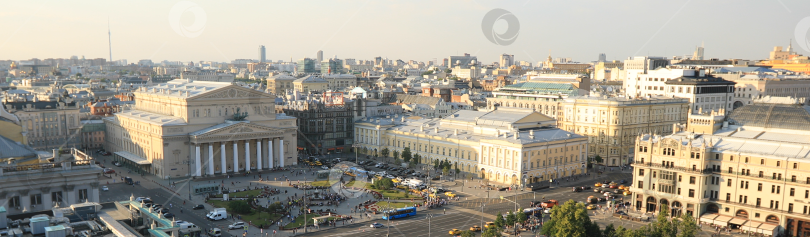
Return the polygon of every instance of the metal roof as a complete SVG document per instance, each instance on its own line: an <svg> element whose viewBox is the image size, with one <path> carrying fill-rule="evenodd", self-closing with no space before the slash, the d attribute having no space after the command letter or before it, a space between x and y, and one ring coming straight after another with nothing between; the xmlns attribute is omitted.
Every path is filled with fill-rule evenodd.
<svg viewBox="0 0 810 237"><path fill-rule="evenodd" d="M810 106L779 104L755 104L744 106L734 110L729 117L729 122L736 125L753 126L757 127L789 129L810 131Z"/></svg>

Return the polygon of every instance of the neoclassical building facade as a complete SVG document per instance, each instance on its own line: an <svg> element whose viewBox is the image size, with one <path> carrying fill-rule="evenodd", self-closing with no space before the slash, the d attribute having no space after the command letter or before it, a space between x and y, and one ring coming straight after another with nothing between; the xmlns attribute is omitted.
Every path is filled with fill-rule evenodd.
<svg viewBox="0 0 810 237"><path fill-rule="evenodd" d="M115 158L127 165L164 178L188 176L204 176L258 170L297 164L296 118L275 113L275 96L264 92L238 86L228 82L194 81L186 79L177 79L133 92L136 104L133 109L117 113L112 117L104 118L107 132L105 148L114 154Z"/></svg>
<svg viewBox="0 0 810 237"><path fill-rule="evenodd" d="M740 230L787 236L810 236L810 121L810 107L797 104L754 103L734 110L727 118L722 111L688 115L688 125L675 125L672 133L668 135L647 134L637 137L631 203L638 210L657 213L665 204L674 216L686 212L704 222Z"/></svg>
<svg viewBox="0 0 810 237"><path fill-rule="evenodd" d="M421 163L432 164L434 160L450 161L454 168L456 163L461 172L474 174L481 178L497 183L508 185L520 185L585 173L587 147L587 138L556 128L554 119L530 109L508 108L501 108L490 112L462 110L444 118L425 119L420 117L366 118L355 123L355 140L358 145L373 152L388 148L391 153L397 151L401 154L404 148L408 146L413 154L419 154L422 158Z"/></svg>

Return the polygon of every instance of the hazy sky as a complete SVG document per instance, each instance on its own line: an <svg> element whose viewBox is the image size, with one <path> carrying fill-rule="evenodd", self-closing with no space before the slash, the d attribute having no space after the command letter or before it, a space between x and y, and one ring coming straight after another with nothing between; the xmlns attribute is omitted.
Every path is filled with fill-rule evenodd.
<svg viewBox="0 0 810 237"><path fill-rule="evenodd" d="M775 0L771 1L679 1L630 1L545 1L535 0L495 1L484 0L468 1L439 0L427 1L338 1L296 1L4 1L0 10L0 59L65 58L75 55L90 58L108 58L107 19L111 24L113 61L124 58L133 63L140 59L194 61L228 61L247 58L256 59L258 45L266 45L268 60L285 60L315 57L317 50L324 50L324 57L367 59L379 56L395 59L426 61L464 53L476 55L484 63L494 62L501 53L514 54L516 59L535 63L546 58L550 52L553 57L568 57L584 62L596 60L598 53L606 53L608 59L620 60L635 55L670 56L691 54L695 47L705 42L705 56L711 58L731 58L764 59L773 46L786 46L803 19L810 16L810 1ZM489 42L481 30L482 20L487 12L497 7L513 13L520 23L519 35L512 45L503 46ZM500 21L495 23L496 32L506 31L507 23ZM794 41L794 46L800 54L809 54Z"/></svg>

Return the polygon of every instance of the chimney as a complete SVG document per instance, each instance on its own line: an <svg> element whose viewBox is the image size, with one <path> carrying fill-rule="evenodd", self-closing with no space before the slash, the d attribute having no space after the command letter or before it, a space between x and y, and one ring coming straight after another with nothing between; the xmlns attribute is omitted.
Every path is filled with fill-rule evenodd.
<svg viewBox="0 0 810 237"><path fill-rule="evenodd" d="M420 127L420 132L424 132L424 127L422 124Z"/></svg>
<svg viewBox="0 0 810 237"><path fill-rule="evenodd" d="M519 131L515 131L514 135L514 139L516 140L519 140L520 133Z"/></svg>
<svg viewBox="0 0 810 237"><path fill-rule="evenodd" d="M454 132L454 136L458 136L458 129L455 129Z"/></svg>
<svg viewBox="0 0 810 237"><path fill-rule="evenodd" d="M434 132L437 133L439 132L439 130L437 126L435 129L434 127Z"/></svg>

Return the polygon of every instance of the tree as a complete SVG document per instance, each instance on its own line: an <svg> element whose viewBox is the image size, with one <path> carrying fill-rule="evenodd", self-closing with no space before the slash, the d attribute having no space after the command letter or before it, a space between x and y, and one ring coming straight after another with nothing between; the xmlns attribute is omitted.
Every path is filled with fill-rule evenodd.
<svg viewBox="0 0 810 237"><path fill-rule="evenodd" d="M413 159L416 164L420 163L421 157L422 156L418 154L414 154L412 159L412 161Z"/></svg>
<svg viewBox="0 0 810 237"><path fill-rule="evenodd" d="M584 204L578 203L573 200L569 200L562 205L553 207L550 214L552 218L543 225L541 232L541 234L552 236L566 236L575 237L600 236L601 234L598 227L590 219L586 211Z"/></svg>
<svg viewBox="0 0 810 237"><path fill-rule="evenodd" d="M447 175L449 173L449 169L448 167L444 167L442 170L443 175Z"/></svg>
<svg viewBox="0 0 810 237"><path fill-rule="evenodd" d="M411 159L409 165L410 168L415 168L417 164L416 160L415 159Z"/></svg>
<svg viewBox="0 0 810 237"><path fill-rule="evenodd" d="M496 227L490 227L492 228L488 228L483 231L481 237L499 237L503 236L501 234L500 228Z"/></svg>
<svg viewBox="0 0 810 237"><path fill-rule="evenodd" d="M462 231L460 235L462 237L475 237L476 235L475 233L469 230L464 230L466 231Z"/></svg>
<svg viewBox="0 0 810 237"><path fill-rule="evenodd" d="M596 155L594 158L594 160L598 163L596 164L601 164L603 160L601 157L602 156Z"/></svg>
<svg viewBox="0 0 810 237"><path fill-rule="evenodd" d="M602 237L621 237L616 235L617 234L613 224L612 223L608 225L605 228L602 233Z"/></svg>
<svg viewBox="0 0 810 237"><path fill-rule="evenodd" d="M395 150L394 151L392 155L395 160L395 161L399 159L399 152Z"/></svg>
<svg viewBox="0 0 810 237"><path fill-rule="evenodd" d="M389 149L387 148L385 148L381 150L380 153L383 158L388 157L389 151Z"/></svg>
<svg viewBox="0 0 810 237"><path fill-rule="evenodd" d="M689 214L684 212L681 216L682 221L679 224L678 228L680 231L677 236L680 237L689 237L696 236L698 229L698 227L696 223L694 218Z"/></svg>
<svg viewBox="0 0 810 237"><path fill-rule="evenodd" d="M433 70L429 70L427 71L422 73L422 75L428 75L433 74Z"/></svg>
<svg viewBox="0 0 810 237"><path fill-rule="evenodd" d="M458 162L457 163L456 161L454 170L455 172L456 177L459 173L460 174L461 171L458 166Z"/></svg>
<svg viewBox="0 0 810 237"><path fill-rule="evenodd" d="M669 215L669 209L666 204L662 204L656 221L652 224L653 232L656 236L667 237L676 237L677 231L677 220L669 221L668 217Z"/></svg>
<svg viewBox="0 0 810 237"><path fill-rule="evenodd" d="M251 212L251 208L247 202L243 200L233 200L228 203L228 208L233 212L241 214L248 214Z"/></svg>
<svg viewBox="0 0 810 237"><path fill-rule="evenodd" d="M79 78L83 77L82 76L82 74L80 73L76 73L76 77Z"/></svg>
<svg viewBox="0 0 810 237"><path fill-rule="evenodd" d="M411 160L412 156L411 152L409 147L405 147L403 150L401 155L403 159L403 161L408 162Z"/></svg>
<svg viewBox="0 0 810 237"><path fill-rule="evenodd" d="M516 223L517 219L514 212L509 212L506 217L506 225L508 226L512 226Z"/></svg>
<svg viewBox="0 0 810 237"><path fill-rule="evenodd" d="M374 183L377 184L377 187L384 190L388 190L394 187L395 186L392 180L388 178L382 178L382 179Z"/></svg>
<svg viewBox="0 0 810 237"><path fill-rule="evenodd" d="M496 218L494 222L492 223L496 226L494 227L500 229L504 227L506 223L505 222L504 218L501 212L498 212L496 216Z"/></svg>
<svg viewBox="0 0 810 237"><path fill-rule="evenodd" d="M439 168L440 166L440 161L438 160L434 160L433 165L434 165L434 169L437 170L441 169Z"/></svg>
<svg viewBox="0 0 810 237"><path fill-rule="evenodd" d="M524 209L520 209L516 217L518 222L522 223L528 220L528 215L522 210Z"/></svg>

